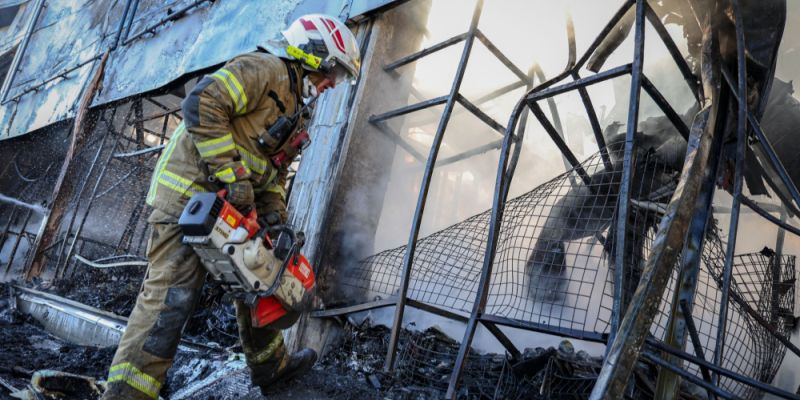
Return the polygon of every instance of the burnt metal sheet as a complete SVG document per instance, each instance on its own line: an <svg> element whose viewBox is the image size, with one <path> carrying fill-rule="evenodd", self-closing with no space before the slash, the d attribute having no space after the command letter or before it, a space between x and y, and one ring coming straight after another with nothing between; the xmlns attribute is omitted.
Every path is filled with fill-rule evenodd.
<svg viewBox="0 0 800 400"><path fill-rule="evenodd" d="M262 1L232 0L207 1L181 0L169 2L146 0L135 2L136 7L129 12L130 21L121 24L128 0L48 0L31 36L27 49L19 55L20 68L14 76L6 101L0 105L0 140L16 137L66 119L74 117L80 95L98 64L99 57L112 46L121 26L125 33L120 44L109 56L102 90L94 101L93 107L158 89L188 74L210 68L236 55L254 50L259 43L277 37L288 21L307 13L326 13L346 19L400 2L400 0L266 0ZM20 26L7 34L19 36L27 23ZM160 21L165 21L150 32L140 35ZM185 8L186 12L166 18Z"/></svg>

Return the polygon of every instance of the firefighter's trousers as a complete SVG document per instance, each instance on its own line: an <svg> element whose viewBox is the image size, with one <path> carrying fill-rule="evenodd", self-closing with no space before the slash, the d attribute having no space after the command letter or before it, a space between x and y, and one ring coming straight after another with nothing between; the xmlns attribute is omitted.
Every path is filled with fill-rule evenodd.
<svg viewBox="0 0 800 400"><path fill-rule="evenodd" d="M191 314L199 297L207 273L192 248L181 243L180 227L173 222L164 222L166 216L157 210L148 220L153 227L148 246L149 269L124 333L109 370L108 389L102 399L153 399L157 398L178 346L184 326ZM255 382L260 378L258 374L269 374L280 367L287 359L281 330L269 327L255 328L250 325L249 309L242 304L237 304L237 322L244 352Z"/></svg>

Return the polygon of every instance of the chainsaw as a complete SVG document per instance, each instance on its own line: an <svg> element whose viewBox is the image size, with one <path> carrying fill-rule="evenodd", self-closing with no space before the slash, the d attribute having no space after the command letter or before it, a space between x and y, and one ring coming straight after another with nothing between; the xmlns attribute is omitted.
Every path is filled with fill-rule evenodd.
<svg viewBox="0 0 800 400"><path fill-rule="evenodd" d="M315 284L315 275L308 261L299 251L304 242L303 234L286 225L280 225L268 229L260 227L254 209L246 216L225 200L224 191L217 193L203 192L193 195L185 207L179 219L179 225L184 236L182 242L193 247L207 271L228 292L225 296L242 300L250 308L252 326L262 327L276 321L289 313L297 315L302 311L305 299Z"/></svg>

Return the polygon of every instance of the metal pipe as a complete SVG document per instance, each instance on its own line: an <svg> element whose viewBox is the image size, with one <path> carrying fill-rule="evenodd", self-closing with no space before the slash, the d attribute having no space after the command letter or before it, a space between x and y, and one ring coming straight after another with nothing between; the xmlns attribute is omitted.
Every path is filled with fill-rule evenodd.
<svg viewBox="0 0 800 400"><path fill-rule="evenodd" d="M411 155L418 161L420 162L424 161L424 156L417 151L414 147L404 140L395 133L383 122L378 122L373 124L379 129L380 133L381 132Z"/></svg>
<svg viewBox="0 0 800 400"><path fill-rule="evenodd" d="M80 62L74 66L66 68L52 75L48 78L33 85L28 86L23 90L9 99L4 99L0 105L4 105L8 103L19 99L28 93L35 91L47 84L58 79L66 79L68 74L87 65L100 59L106 52L96 55L87 60Z"/></svg>
<svg viewBox="0 0 800 400"><path fill-rule="evenodd" d="M96 152L86 174L84 179L82 179L77 192L73 198L75 202L79 202L86 188L87 183L91 177L100 155L104 148L106 139L113 130L112 122L117 112L117 108L113 108L111 119L106 118L105 111L102 111L101 119L103 119L106 125L107 130L100 141ZM62 256L71 231L77 216L80 207L78 206L74 208L74 209L65 233L65 237L60 246L58 252L59 257L56 263L55 276L60 276L61 264ZM69 262L69 258L67 258L64 267L65 269Z"/></svg>
<svg viewBox="0 0 800 400"><path fill-rule="evenodd" d="M384 113L378 115L374 115L369 118L369 122L374 123L380 122L417 111L431 107L447 103L450 96L441 96L436 98L435 98L410 105L403 107Z"/></svg>
<svg viewBox="0 0 800 400"><path fill-rule="evenodd" d="M456 101L469 111L476 117L486 124L501 135L503 135L505 131L505 127L491 117L485 113L483 111L460 94L456 94Z"/></svg>
<svg viewBox="0 0 800 400"><path fill-rule="evenodd" d="M488 321L481 320L481 323L485 326L488 331L494 335L497 340L501 343L511 356L513 360L521 360L522 354L519 350L514 344L497 325L492 322Z"/></svg>
<svg viewBox="0 0 800 400"><path fill-rule="evenodd" d="M590 96L587 89L584 87L579 87L578 91L587 114L597 145L600 150L600 154L606 171L612 171L613 169L606 145L605 139L594 107ZM582 78L576 70L572 75L575 82Z"/></svg>
<svg viewBox="0 0 800 400"><path fill-rule="evenodd" d="M696 77L664 25L649 4L647 4L646 17L649 21L661 39L670 55L673 59L693 95L698 104L703 97L703 90Z"/></svg>
<svg viewBox="0 0 800 400"><path fill-rule="evenodd" d="M398 304L395 311L394 320L389 342L384 370L390 371L394 368L396 352L406 303L412 265L423 214L435 164L439 149L462 83L470 53L475 39L475 35L483 6L483 0L477 0L469 29L453 83L427 160L426 167L420 186L420 191L416 207L415 214L405 254L401 284L398 296Z"/></svg>
<svg viewBox="0 0 800 400"><path fill-rule="evenodd" d="M133 0L133 4L130 11L129 21L125 28L122 38L123 42L127 40L131 27L132 27L136 12L138 9L139 0Z"/></svg>
<svg viewBox="0 0 800 400"><path fill-rule="evenodd" d="M694 364L708 369L714 372L733 380L747 385L767 393L783 398L791 400L800 400L800 395L793 394L782 390L754 379L717 366L714 364L684 352L665 345L654 339L648 337L647 344L656 349L679 357ZM682 372L676 372L687 378L694 375L681 369Z"/></svg>
<svg viewBox="0 0 800 400"><path fill-rule="evenodd" d="M665 342L677 349L685 348L687 329L692 335L693 324L691 311L693 306L701 263L701 259L709 220L713 214L712 206L721 156L723 140L723 135L716 135L713 140L709 158L710 167L704 173L702 187L694 207L695 211L689 226L689 232L681 254L680 267L671 305L671 316L666 327ZM679 383L678 376L663 369L659 374L656 387L657 398L674 399L678 395ZM668 355L667 360L681 367L680 360ZM702 348L697 356L702 358ZM699 346L699 342L695 342L695 347Z"/></svg>
<svg viewBox="0 0 800 400"><path fill-rule="evenodd" d="M520 69L506 56L488 39L483 32L478 29L475 33L476 36L498 60L520 79L522 82L529 80L529 76Z"/></svg>
<svg viewBox="0 0 800 400"><path fill-rule="evenodd" d="M569 163L582 180L586 186L590 188L592 187L591 178L582 166L558 132L549 121L544 114L539 105L534 102L529 102L528 105L536 118L538 119L553 141L557 146Z"/></svg>
<svg viewBox="0 0 800 400"><path fill-rule="evenodd" d="M642 87L648 94L651 98L660 108L676 129L680 133L682 137L688 141L690 130L682 118L669 103L663 95L651 81L646 76L642 76Z"/></svg>
<svg viewBox="0 0 800 400"><path fill-rule="evenodd" d="M759 144L768 157L772 166L791 195L797 206L800 207L800 194L794 182L789 175L783 164L777 155L769 140L766 136L759 122L752 113L748 111L747 118L752 129L758 140ZM733 83L729 71L723 67L722 72L728 85L733 88ZM735 94L737 101L739 100L738 94Z"/></svg>
<svg viewBox="0 0 800 400"><path fill-rule="evenodd" d="M66 255L64 267L61 272L63 277L66 273L66 271L75 248L75 245L78 239L90 212L100 185L102 182L109 164L113 158L114 151L118 144L120 136L116 136L112 148L101 169L91 193L91 196L87 205L86 211L83 215L74 235L73 240Z"/></svg>
<svg viewBox="0 0 800 400"><path fill-rule="evenodd" d="M605 344L609 335L596 332L560 327L547 324L508 318L503 316L488 314L482 314L479 319L482 322L486 321L494 324L522 329L534 332L580 340L588 341Z"/></svg>
<svg viewBox="0 0 800 400"><path fill-rule="evenodd" d="M786 223L773 216L767 211L760 207L757 203L743 195L739 197L741 197L741 202L749 208L764 218L781 228L794 234L795 235L800 236L800 229Z"/></svg>
<svg viewBox="0 0 800 400"><path fill-rule="evenodd" d="M661 368L665 368L675 374L680 375L691 382L706 389L707 391L712 392L716 395L724 399L728 399L737 400L738 398L732 394L719 388L719 387L695 376L653 354L651 354L646 352L641 355Z"/></svg>
<svg viewBox="0 0 800 400"><path fill-rule="evenodd" d="M714 355L713 361L715 365L720 366L724 355L724 346L728 315L728 309L734 257L740 212L741 199L743 187L743 177L745 165L748 106L747 101L747 83L746 68L744 26L739 0L731 0L735 21L738 79L737 91L738 95L737 134L734 184L729 233L722 278L720 307ZM714 382L719 384L719 374L714 374Z"/></svg>
<svg viewBox="0 0 800 400"><path fill-rule="evenodd" d="M613 289L614 293L610 329L610 342L613 342L621 320L621 316L626 308L623 300L625 283L626 254L625 249L627 230L631 184L634 159L635 135L638 129L639 111L643 73L645 34L645 20L644 16L646 2L642 0L636 0L634 31L635 39L633 61L631 68L631 83L626 136L625 138L622 176L619 188L616 226L611 229L616 229L615 248L614 284Z"/></svg>
<svg viewBox="0 0 800 400"><path fill-rule="evenodd" d="M631 73L633 69L633 64L627 64L622 66L616 67L593 75L589 77L583 78L558 86L531 93L528 97L528 101L537 101L582 88L599 83Z"/></svg>
<svg viewBox="0 0 800 400"><path fill-rule="evenodd" d="M37 22L45 5L45 0L37 0L34 6L31 18L26 27L23 38L15 54L1 88L0 89L0 103L5 104L9 92L14 79L19 69L19 65L23 56L24 56Z"/></svg>
<svg viewBox="0 0 800 400"><path fill-rule="evenodd" d="M481 154L485 153L492 150L498 149L502 147L503 140L501 139L475 148L453 156L439 160L437 163L437 167L442 167L446 165L452 164L470 157Z"/></svg>
<svg viewBox="0 0 800 400"><path fill-rule="evenodd" d="M423 57L463 41L468 36L469 32L465 32L444 41L402 58L385 66L384 70L388 72L415 61Z"/></svg>
<svg viewBox="0 0 800 400"><path fill-rule="evenodd" d="M516 105L507 124L498 165L495 192L486 248L477 297L470 315L465 332L448 386L447 396L451 398L455 396L456 388L468 354L477 324L480 319L494 323L488 319L492 316L484 315L486 299L488 294L494 260L502 215L521 150L527 122L527 113L524 112L527 105L525 95ZM510 162L508 161L511 145L516 143ZM532 90L533 78L528 85L528 94ZM543 72L539 76L544 79ZM518 130L514 136L514 128ZM503 324L499 320L497 324Z"/></svg>
<svg viewBox="0 0 800 400"><path fill-rule="evenodd" d="M20 232L16 234L15 241L11 249L9 258L4 275L8 274L15 258L16 258L16 253L20 243L23 235L29 222L33 212L32 210L28 210L23 222L21 226Z"/></svg>
<svg viewBox="0 0 800 400"><path fill-rule="evenodd" d="M123 158L136 156L145 154L153 152L160 152L167 146L163 144L159 145L125 153L115 153L113 156L116 158Z"/></svg>
<svg viewBox="0 0 800 400"><path fill-rule="evenodd" d="M693 320L691 307L686 300L682 299L679 302L680 308L682 312L684 321L692 342L696 357L704 361L705 361L704 354L699 335ZM705 381L713 385L713 383L711 374L707 367L700 366L701 373ZM715 397L712 391L708 391L708 396L709 400L714 400ZM677 397L677 392L675 394Z"/></svg>
<svg viewBox="0 0 800 400"><path fill-rule="evenodd" d="M114 50L118 47L123 31L123 28L128 17L129 12L133 0L127 0L125 6L124 10L117 29L117 33L113 44L111 48L112 52Z"/></svg>
<svg viewBox="0 0 800 400"><path fill-rule="evenodd" d="M345 307L329 309L314 310L309 313L312 318L326 318L333 317L364 311L388 307L396 305L396 298L389 298Z"/></svg>
<svg viewBox="0 0 800 400"><path fill-rule="evenodd" d="M449 382L445 397L449 399L455 399L457 394L457 388L478 322L482 316L488 296L494 257L496 253L500 227L504 210L506 181L510 178L506 173L513 134L519 117L525 109L527 103L525 97L519 100L510 117L500 155L495 186L495 191L488 235L487 245L484 257L477 296L464 334Z"/></svg>
<svg viewBox="0 0 800 400"><path fill-rule="evenodd" d="M213 0L196 0L191 3L176 11L170 14L153 24L147 27L122 43L126 46L148 33L154 33L155 29L167 23L178 19L188 11L206 2L213 2Z"/></svg>

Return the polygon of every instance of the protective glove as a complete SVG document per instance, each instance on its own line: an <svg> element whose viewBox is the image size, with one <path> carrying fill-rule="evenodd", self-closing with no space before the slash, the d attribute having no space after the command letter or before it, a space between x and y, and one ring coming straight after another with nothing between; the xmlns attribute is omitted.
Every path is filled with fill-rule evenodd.
<svg viewBox="0 0 800 400"><path fill-rule="evenodd" d="M227 189L226 200L228 201L241 211L248 207L253 208L255 197L253 187L251 182L247 180L237 181L232 183L226 184L226 191Z"/></svg>

